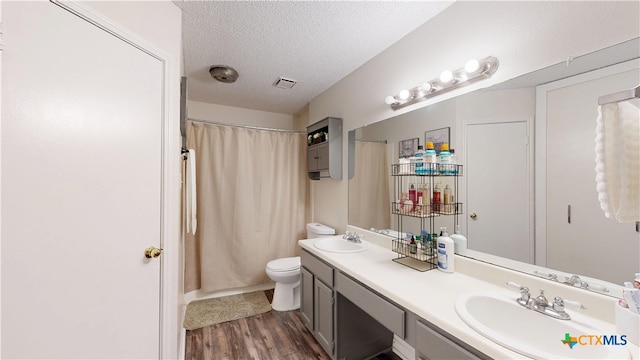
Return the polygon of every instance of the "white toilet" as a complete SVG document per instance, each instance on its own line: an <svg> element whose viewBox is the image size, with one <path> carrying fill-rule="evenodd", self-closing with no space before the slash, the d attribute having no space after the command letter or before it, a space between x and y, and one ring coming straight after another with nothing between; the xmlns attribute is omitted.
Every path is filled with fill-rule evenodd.
<svg viewBox="0 0 640 360"><path fill-rule="evenodd" d="M296 257L291 257L276 259L269 262L266 267L266 272L270 279L276 283L275 286L272 304L273 310L280 311L288 311L300 308L300 256ZM331 236L335 234L335 230L327 226L317 223L309 223L307 226L307 238L314 238L326 236Z"/></svg>

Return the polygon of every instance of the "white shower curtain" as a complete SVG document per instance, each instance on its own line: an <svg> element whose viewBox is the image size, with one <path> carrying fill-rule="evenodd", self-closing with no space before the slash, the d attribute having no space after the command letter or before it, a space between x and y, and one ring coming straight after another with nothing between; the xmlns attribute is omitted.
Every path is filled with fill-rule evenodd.
<svg viewBox="0 0 640 360"><path fill-rule="evenodd" d="M187 233L185 243L185 292L199 289L205 292L261 284L269 281L265 271L266 262L278 258L299 255L297 241L306 237L306 224L309 219L309 182L306 171L306 135L300 133L262 130L189 121L187 125L187 146L196 150L197 158L197 199L198 229L196 236Z"/></svg>
<svg viewBox="0 0 640 360"><path fill-rule="evenodd" d="M372 227L378 229L390 229L390 212L391 202L389 192L389 167L387 159L387 143L355 140L355 163L354 176L349 182L349 224L368 229Z"/></svg>

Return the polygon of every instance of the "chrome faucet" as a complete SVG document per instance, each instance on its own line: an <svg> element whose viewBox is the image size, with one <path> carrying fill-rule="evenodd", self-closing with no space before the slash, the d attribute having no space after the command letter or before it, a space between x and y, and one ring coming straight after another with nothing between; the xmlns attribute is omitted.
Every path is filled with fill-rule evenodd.
<svg viewBox="0 0 640 360"><path fill-rule="evenodd" d="M521 295L520 298L516 299L516 302L527 309L536 311L557 319L566 320L570 320L571 318L569 314L565 312L565 306L568 305L577 310L582 310L587 309L582 304L576 301L563 300L561 297L555 297L553 303L549 303L544 294L544 290L540 290L540 294L536 297L532 298L527 287L518 285L518 284L512 282L508 282L507 285L512 288L520 290Z"/></svg>
<svg viewBox="0 0 640 360"><path fill-rule="evenodd" d="M593 283L589 283L583 280L577 275L573 275L570 277L565 277L565 284L572 286L576 286L585 289L591 290L596 292L605 293L610 291L604 286L599 284Z"/></svg>
<svg viewBox="0 0 640 360"><path fill-rule="evenodd" d="M364 236L360 234L354 232L352 233L347 231L343 236L344 237L342 238L355 243L361 243L361 240Z"/></svg>
<svg viewBox="0 0 640 360"><path fill-rule="evenodd" d="M588 283L582 281L578 275L573 275L569 278L564 277L566 278L565 284L572 285L570 286L588 287Z"/></svg>

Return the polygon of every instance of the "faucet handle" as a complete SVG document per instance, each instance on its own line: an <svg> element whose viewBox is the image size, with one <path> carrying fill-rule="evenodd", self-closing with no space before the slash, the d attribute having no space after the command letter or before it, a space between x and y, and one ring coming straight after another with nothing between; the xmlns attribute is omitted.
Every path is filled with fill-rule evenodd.
<svg viewBox="0 0 640 360"><path fill-rule="evenodd" d="M524 288L527 288L525 287L524 287L519 284L512 281L508 281L510 282L506 282L507 287L511 288L512 289L520 291Z"/></svg>
<svg viewBox="0 0 640 360"><path fill-rule="evenodd" d="M528 304L531 297L528 287L524 286L521 286L521 285L511 281L510 281L505 284L509 287L509 288L520 291L521 295L521 297L517 301L523 305L524 305Z"/></svg>
<svg viewBox="0 0 640 360"><path fill-rule="evenodd" d="M563 301L565 307L572 308L570 309L577 310L586 310L587 308L581 303L577 301L568 300L564 300L560 299Z"/></svg>

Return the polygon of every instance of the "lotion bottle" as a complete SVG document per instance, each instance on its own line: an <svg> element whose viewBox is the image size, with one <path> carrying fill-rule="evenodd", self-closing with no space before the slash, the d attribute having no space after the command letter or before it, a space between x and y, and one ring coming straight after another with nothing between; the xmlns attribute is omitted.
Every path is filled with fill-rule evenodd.
<svg viewBox="0 0 640 360"><path fill-rule="evenodd" d="M442 235L438 237L437 242L437 249L438 269L446 273L454 273L454 242L449 236L446 230L446 227L441 227Z"/></svg>
<svg viewBox="0 0 640 360"><path fill-rule="evenodd" d="M455 231L454 234L450 236L451 238L454 242L454 250L455 254L465 255L467 251L467 244L468 242L466 237L461 233L460 226L458 223L455 227Z"/></svg>

